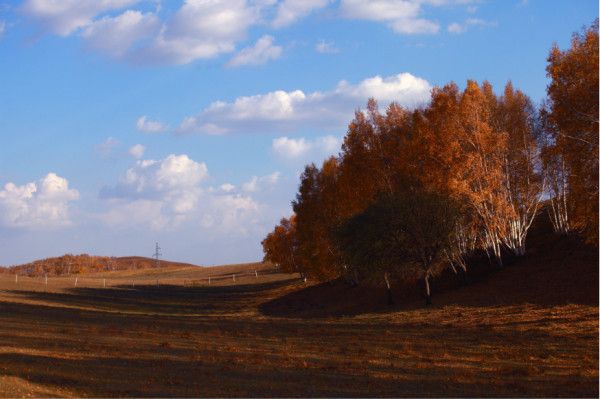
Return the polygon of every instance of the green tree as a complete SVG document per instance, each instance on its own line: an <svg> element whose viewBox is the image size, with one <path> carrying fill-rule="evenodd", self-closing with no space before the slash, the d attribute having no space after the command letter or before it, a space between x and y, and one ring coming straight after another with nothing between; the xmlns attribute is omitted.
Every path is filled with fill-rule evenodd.
<svg viewBox="0 0 600 399"><path fill-rule="evenodd" d="M458 204L446 196L418 188L414 188L388 195L382 195L363 212L351 218L340 228L338 236L341 248L347 262L367 275L378 276L383 275L388 291L388 296L391 300L390 276L403 279L421 279L425 287L426 305L431 304L430 278L440 273L448 264L444 254L454 245L456 228L460 215Z"/></svg>

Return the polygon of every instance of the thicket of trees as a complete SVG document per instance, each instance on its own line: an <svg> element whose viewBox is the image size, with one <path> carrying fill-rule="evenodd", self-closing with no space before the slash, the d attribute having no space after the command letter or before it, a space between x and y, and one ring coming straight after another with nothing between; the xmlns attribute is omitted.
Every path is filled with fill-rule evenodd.
<svg viewBox="0 0 600 399"><path fill-rule="evenodd" d="M9 273L30 276L65 276L83 273L106 271L138 269L155 267L154 259L135 257L128 257L120 258L101 256L94 256L86 254L75 255L71 254L67 254L59 257L48 258L21 265L13 266L5 270Z"/></svg>
<svg viewBox="0 0 600 399"><path fill-rule="evenodd" d="M598 243L598 20L587 30L573 36L571 48L565 51L553 48L548 59L548 100L538 109L524 93L507 83L501 95L495 94L490 83L469 81L462 92L454 82L432 90L430 104L412 111L392 102L382 114L372 98L364 111L357 111L347 131L340 154L325 161L320 168L313 164L306 166L293 205L294 216L283 221L262 241L266 259L291 272L299 272L306 277L327 280L342 276L355 283L376 278L390 286L394 278L423 281L428 304L430 300L429 278L445 268L466 272L465 257L474 251L484 251L501 265L503 252L509 251L516 256L525 255L527 234L544 198L548 199L553 226L559 234L580 231L590 243Z"/></svg>

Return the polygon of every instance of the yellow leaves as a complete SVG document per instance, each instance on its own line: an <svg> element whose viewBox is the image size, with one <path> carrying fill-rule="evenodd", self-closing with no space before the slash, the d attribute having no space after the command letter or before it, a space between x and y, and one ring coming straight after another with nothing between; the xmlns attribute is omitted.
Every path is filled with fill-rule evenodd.
<svg viewBox="0 0 600 399"><path fill-rule="evenodd" d="M549 118L556 128L553 132L557 150L563 156L568 168L571 172L568 177L570 196L574 209L573 220L576 226L584 231L589 242L597 245L598 241L598 97L598 56L598 19L582 33L574 35L570 49L562 51L556 46L552 48L548 58L547 74L552 79L548 89L548 95L550 99L550 111Z"/></svg>

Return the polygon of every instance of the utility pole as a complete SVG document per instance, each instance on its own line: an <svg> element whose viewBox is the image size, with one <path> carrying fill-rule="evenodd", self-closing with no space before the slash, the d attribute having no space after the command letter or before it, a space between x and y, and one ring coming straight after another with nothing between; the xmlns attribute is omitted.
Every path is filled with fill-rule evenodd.
<svg viewBox="0 0 600 399"><path fill-rule="evenodd" d="M157 242L155 248L155 254L154 252L153 256L155 259L155 268L159 268L160 266L160 261L159 257L163 254L161 253L160 252L161 248L159 246Z"/></svg>

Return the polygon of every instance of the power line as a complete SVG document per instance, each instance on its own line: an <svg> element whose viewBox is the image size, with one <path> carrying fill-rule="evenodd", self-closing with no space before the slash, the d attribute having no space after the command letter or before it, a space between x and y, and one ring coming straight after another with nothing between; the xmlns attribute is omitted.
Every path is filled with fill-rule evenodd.
<svg viewBox="0 0 600 399"><path fill-rule="evenodd" d="M153 255L153 256L155 260L155 267L158 268L160 267L160 261L159 257L163 255L162 254L160 251L161 249L159 246L157 241L155 248L155 252Z"/></svg>

